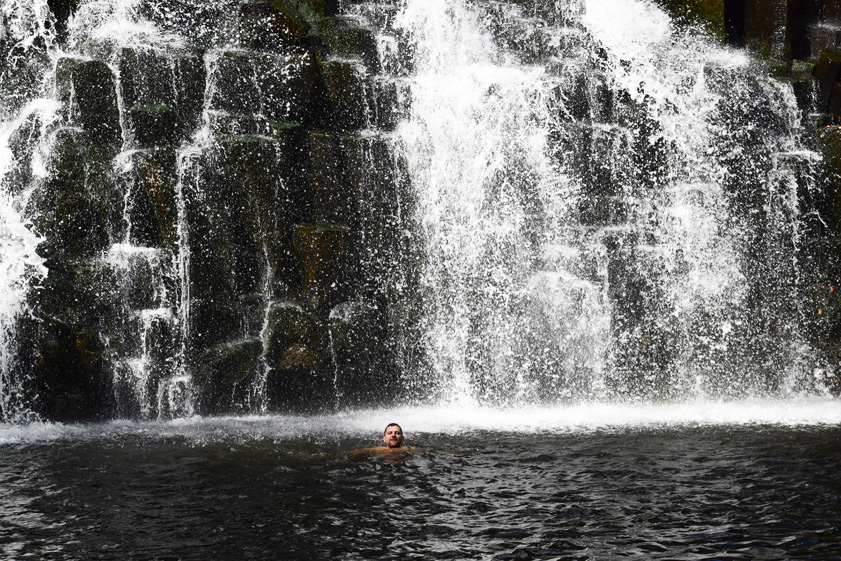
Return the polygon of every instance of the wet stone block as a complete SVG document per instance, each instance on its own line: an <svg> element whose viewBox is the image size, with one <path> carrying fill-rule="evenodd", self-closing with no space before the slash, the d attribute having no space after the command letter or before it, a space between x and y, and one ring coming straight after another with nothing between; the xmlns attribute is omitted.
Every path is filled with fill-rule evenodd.
<svg viewBox="0 0 841 561"><path fill-rule="evenodd" d="M312 215L315 222L347 225L351 222L352 200L348 184L346 145L355 141L351 135L317 132L310 132L309 143L311 164L307 178L312 204Z"/></svg>
<svg viewBox="0 0 841 561"><path fill-rule="evenodd" d="M834 126L827 126L820 129L816 137L821 155L823 156L825 175L827 183L827 195L831 200L827 208L822 210L822 217L838 235L841 230L841 128Z"/></svg>
<svg viewBox="0 0 841 561"><path fill-rule="evenodd" d="M221 54L211 66L211 75L209 79L213 82L213 89L211 93L210 108L231 113L253 114L260 112L260 93L255 75L255 57L250 53L238 51L230 51Z"/></svg>
<svg viewBox="0 0 841 561"><path fill-rule="evenodd" d="M159 307L161 304L156 293L155 273L150 251L135 251L115 252L113 247L104 258L103 267L108 267L119 289L121 299L128 310L139 310Z"/></svg>
<svg viewBox="0 0 841 561"><path fill-rule="evenodd" d="M380 66L377 42L373 31L355 25L340 16L331 18L322 18L318 25L316 30L320 35L328 54L347 59L361 59L372 74L378 74Z"/></svg>
<svg viewBox="0 0 841 561"><path fill-rule="evenodd" d="M818 59L824 51L835 50L841 45L841 27L823 23L810 26L810 40L811 54L812 58Z"/></svg>
<svg viewBox="0 0 841 561"><path fill-rule="evenodd" d="M310 26L293 5L280 2L254 1L246 1L239 6L238 21L238 32L239 44L245 48L261 50L278 50L299 45Z"/></svg>
<svg viewBox="0 0 841 561"><path fill-rule="evenodd" d="M238 341L228 342L209 348L196 357L192 370L194 382L198 388L197 409L202 414L217 414L230 412L234 407L237 395L236 386L246 382L255 375L259 367L259 358L262 351L262 342L258 339L244 339Z"/></svg>
<svg viewBox="0 0 841 561"><path fill-rule="evenodd" d="M345 130L353 130L362 128L368 124L369 103L368 96L370 89L370 84L364 68L353 63L338 61L328 61L323 64L321 70L326 92L327 104L326 124L330 129Z"/></svg>
<svg viewBox="0 0 841 561"><path fill-rule="evenodd" d="M841 82L836 82L834 86L832 86L832 93L829 94L829 112L837 115L841 115Z"/></svg>
<svg viewBox="0 0 841 561"><path fill-rule="evenodd" d="M214 241L204 240L198 243L208 243L206 267L214 268L218 266L212 262L212 254L223 249L227 265L220 270L233 294L241 296L262 290L269 275L275 283L298 286L299 280L292 248L292 225L304 218L308 207L302 199L306 195L301 167L301 140L300 127L292 126L276 137L254 136L245 135L221 137L209 156L209 173L202 186L210 208L204 215L210 235Z"/></svg>
<svg viewBox="0 0 841 561"><path fill-rule="evenodd" d="M820 97L819 101L822 107L827 107L831 96L833 87L841 78L841 52L835 51L827 51L822 54L815 71L815 76L819 83L820 93Z"/></svg>
<svg viewBox="0 0 841 561"><path fill-rule="evenodd" d="M627 219L627 211L625 206L621 197L588 196L581 199L579 207L579 219L581 224L589 226L614 226L624 223Z"/></svg>
<svg viewBox="0 0 841 561"><path fill-rule="evenodd" d="M132 107L130 113L134 131L135 140L138 145L143 148L172 145L176 139L177 115L174 109L165 105L142 105Z"/></svg>
<svg viewBox="0 0 841 561"><path fill-rule="evenodd" d="M199 124L202 111L205 85L205 71L203 58L198 52L160 51L152 49L131 49L125 48L118 53L118 65L120 72L120 85L124 106L131 107L138 105L168 105L176 111L176 133L178 139L186 138Z"/></svg>
<svg viewBox="0 0 841 561"><path fill-rule="evenodd" d="M109 67L102 61L87 61L64 57L58 60L56 71L56 87L59 99L63 104L71 122L76 123L87 132L91 141L98 144L115 145L117 149L121 140L121 130L114 77Z"/></svg>
<svg viewBox="0 0 841 561"><path fill-rule="evenodd" d="M786 29L787 23L788 5L791 0L745 0L745 18L744 29L746 43L751 46L765 56L769 56L776 59L784 60L790 58L790 47L784 35L778 31Z"/></svg>
<svg viewBox="0 0 841 561"><path fill-rule="evenodd" d="M218 295L210 298L191 298L190 307L190 328L188 345L191 352L198 354L203 350L212 346L225 343L242 337L241 318L235 303L235 299L231 299L220 290Z"/></svg>
<svg viewBox="0 0 841 561"><path fill-rule="evenodd" d="M263 61L263 65L257 67L261 94L262 113L271 120L292 121L308 124L314 119L313 103L317 96L319 73L314 57L308 54L290 56L281 61L274 60Z"/></svg>
<svg viewBox="0 0 841 561"><path fill-rule="evenodd" d="M37 396L33 404L35 411L45 419L75 422L106 419L115 407L109 369L103 360L101 343L76 325L69 325L53 318L48 317L40 321L35 329L35 345L37 356L33 376L33 390Z"/></svg>
<svg viewBox="0 0 841 561"><path fill-rule="evenodd" d="M47 4L48 4L50 11L54 16L56 21L56 29L59 35L63 35L66 33L67 21L76 10L80 4L80 0L48 0Z"/></svg>
<svg viewBox="0 0 841 561"><path fill-rule="evenodd" d="M347 285L346 270L348 259L347 227L324 224L303 224L294 226L293 233L294 248L300 264L302 291L317 309L328 309L337 303L346 299Z"/></svg>
<svg viewBox="0 0 841 561"><path fill-rule="evenodd" d="M352 276L354 288L365 287L369 293L381 290L383 281L388 276L390 268L395 266L402 228L396 184L399 174L394 156L388 143L379 137L364 137L348 146L348 181L353 194L353 218L348 235L350 246L348 252L351 257L347 273Z"/></svg>
<svg viewBox="0 0 841 561"><path fill-rule="evenodd" d="M415 67L415 45L410 33L403 30L397 30L389 35L380 35L376 36L378 57L377 63L380 68L380 74L404 77L413 75Z"/></svg>
<svg viewBox="0 0 841 561"><path fill-rule="evenodd" d="M312 349L318 349L322 347L322 335L319 329L319 323L313 315L295 302L285 300L272 303L268 313L267 322L267 332L266 361L269 366L276 369L281 369L285 354L295 345L302 345Z"/></svg>
<svg viewBox="0 0 841 561"><path fill-rule="evenodd" d="M310 54L278 55L240 51L228 51L220 55L212 70L215 87L211 93L210 105L212 109L234 114L260 114L269 119L308 123L313 117L312 105L318 89L318 68Z"/></svg>
<svg viewBox="0 0 841 561"><path fill-rule="evenodd" d="M624 129L603 129L594 127L577 125L568 125L561 128L552 138L552 144L555 157L568 169L572 176L578 183L584 195L610 196L619 194L630 164L630 141Z"/></svg>
<svg viewBox="0 0 841 561"><path fill-rule="evenodd" d="M408 118L409 113L410 97L407 84L402 83L392 80L375 80L374 85L374 92L375 100L373 110L373 123L378 128L384 130L393 130L401 119Z"/></svg>
<svg viewBox="0 0 841 561"><path fill-rule="evenodd" d="M111 235L116 234L121 219L122 197L112 175L111 151L97 150L89 145L86 133L77 129L59 129L54 134L51 157L47 164L48 176L29 202L34 217L33 222L46 239L38 251L43 256L61 260L83 256L92 256L109 246Z"/></svg>
<svg viewBox="0 0 841 561"><path fill-rule="evenodd" d="M217 210L215 218L227 234L231 250L231 259L229 263L235 294L244 295L258 290L266 273L265 244L275 239L278 232L278 206L277 201L280 187L274 173L277 156L277 146L269 138L240 136L223 138L212 154L213 176L210 183L206 185L208 195L214 199Z"/></svg>
<svg viewBox="0 0 841 561"><path fill-rule="evenodd" d="M167 247L175 250L178 238L177 229L177 212L176 194L177 172L176 155L174 149L168 148L138 151L132 157L131 187L127 202L127 217L130 229L130 241L136 245L148 247Z"/></svg>
<svg viewBox="0 0 841 561"><path fill-rule="evenodd" d="M174 90L173 61L167 58L166 53L151 49L144 49L124 48L118 52L118 67L120 74L120 81L121 93L125 106L131 107L135 105L158 104L174 105L175 99Z"/></svg>
<svg viewBox="0 0 841 561"><path fill-rule="evenodd" d="M744 32L745 42L763 55L779 61L789 61L793 59L808 57L810 53L809 36L809 26L819 19L821 9L818 0L746 0L744 6Z"/></svg>
<svg viewBox="0 0 841 561"><path fill-rule="evenodd" d="M841 25L841 0L824 0L823 2L822 19L829 24Z"/></svg>
<svg viewBox="0 0 841 561"><path fill-rule="evenodd" d="M189 252L188 282L191 300L191 337L204 346L205 341L213 339L218 329L211 325L207 330L196 318L196 302L206 300L218 303L222 310L232 306L234 300L232 275L233 251L218 198L207 190L213 179L208 155L203 154L194 160L185 162L182 183L184 206L184 219L182 225L184 229L186 247ZM214 321L213 311L205 313L207 320Z"/></svg>

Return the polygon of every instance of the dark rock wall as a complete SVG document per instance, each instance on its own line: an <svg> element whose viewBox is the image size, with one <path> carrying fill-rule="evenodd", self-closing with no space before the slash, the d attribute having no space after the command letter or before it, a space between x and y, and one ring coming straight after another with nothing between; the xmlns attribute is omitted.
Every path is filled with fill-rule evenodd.
<svg viewBox="0 0 841 561"><path fill-rule="evenodd" d="M48 419L76 421L120 416L153 417L184 413L185 401L201 415L262 410L309 410L338 405L379 403L381 384L395 382L391 336L395 292L390 284L400 252L400 166L390 146L378 133L394 127L399 109L394 87L377 79L379 63L373 33L340 16L337 4L330 0L196 2L175 0L143 5L162 28L188 24L197 30L182 49L125 48L58 60L54 87L61 107L59 122L47 128L44 139L20 131L22 160L33 156L25 150L36 140L48 147L47 177L37 183L27 211L45 240L38 252L47 259L49 275L30 297L34 320L24 322L20 367L36 412ZM77 2L50 2L61 40ZM22 188L31 180L22 164L19 178ZM42 129L27 123L29 133Z"/></svg>

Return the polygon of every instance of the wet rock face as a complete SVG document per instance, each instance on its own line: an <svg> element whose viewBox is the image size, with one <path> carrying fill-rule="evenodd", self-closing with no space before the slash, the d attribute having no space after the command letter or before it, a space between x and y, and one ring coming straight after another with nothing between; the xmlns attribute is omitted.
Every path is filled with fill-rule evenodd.
<svg viewBox="0 0 841 561"><path fill-rule="evenodd" d="M392 129L405 108L405 98L393 83L377 80L379 64L373 32L342 16L336 0L243 1L143 0L137 10L164 31L184 37L179 47L118 46L107 41L58 61L54 81L59 107L58 119L45 128L36 118L21 125L12 144L18 164L12 172L18 191L35 186L26 211L45 240L38 250L47 260L49 275L31 297L36 322L26 326L22 352L38 401L34 408L46 418L60 420L163 416L187 413L218 414L268 408L303 411L335 406L339 395L369 404L378 397L368 382L388 370L388 289L383 280L393 263L397 220L394 158L376 131ZM50 0L62 40L68 17L79 9L78 1ZM31 172L39 141L47 171L36 178ZM177 403L181 395L192 395L189 408Z"/></svg>
<svg viewBox="0 0 841 561"><path fill-rule="evenodd" d="M314 57L309 53L282 55L248 51L230 51L221 54L215 64L212 78L216 84L209 101L211 109L232 114L259 114L273 120L292 121L308 124L315 120L314 107L317 99L318 69Z"/></svg>
<svg viewBox="0 0 841 561"><path fill-rule="evenodd" d="M302 39L309 30L310 26L294 6L281 3L276 3L265 1L249 1L239 5L238 22L239 43L246 48L260 50L271 50L297 46L301 44Z"/></svg>
<svg viewBox="0 0 841 561"><path fill-rule="evenodd" d="M153 148L157 146L170 146L174 144L176 139L177 117L176 113L172 108L165 105L137 106L131 108L131 118L134 128L135 140L141 148Z"/></svg>
<svg viewBox="0 0 841 561"><path fill-rule="evenodd" d="M306 298L317 309L327 309L347 299L347 281L345 277L348 266L345 262L349 255L348 251L347 228L341 226L304 224L295 226L293 232L293 245L301 269L301 288Z"/></svg>
<svg viewBox="0 0 841 561"><path fill-rule="evenodd" d="M68 58L62 58L57 62L56 77L56 87L59 99L63 103L70 121L76 124L88 133L91 143L106 146L117 152L121 138L121 130L115 79L109 67L102 61L84 61Z"/></svg>
<svg viewBox="0 0 841 561"><path fill-rule="evenodd" d="M174 114L167 116L167 120L174 120L174 129L171 133L170 144L175 144L188 138L200 123L205 91L206 75L203 57L200 52L188 51L172 53L153 49L123 48L117 55L121 93L124 107L132 110L128 116L131 127L144 126L147 122L135 123L135 108L142 113L137 117L150 117L152 108L168 107ZM144 147L148 145L139 139L138 142Z"/></svg>
<svg viewBox="0 0 841 561"><path fill-rule="evenodd" d="M53 261L59 263L81 258L91 258L108 247L112 233L118 228L121 195L115 184L111 168L111 148L100 144L101 136L92 136L78 129L63 128L56 131L51 137L52 147L49 174L30 202L30 207L35 225L40 231L49 232L49 236L39 249L39 253Z"/></svg>
<svg viewBox="0 0 841 561"><path fill-rule="evenodd" d="M178 235L178 216L176 187L178 182L177 157L174 149L170 147L158 147L152 150L138 151L132 158L131 175L128 181L130 190L126 198L125 218L132 226L128 236L130 243L145 247L159 247L177 253Z"/></svg>

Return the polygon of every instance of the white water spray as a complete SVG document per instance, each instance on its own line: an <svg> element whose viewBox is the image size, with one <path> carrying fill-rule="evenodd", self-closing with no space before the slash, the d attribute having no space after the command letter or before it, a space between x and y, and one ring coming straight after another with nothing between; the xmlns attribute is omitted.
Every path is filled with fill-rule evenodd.
<svg viewBox="0 0 841 561"><path fill-rule="evenodd" d="M35 251L42 239L33 230L31 222L24 216L23 211L31 191L14 185L10 177L16 174L38 174L37 157L30 155L29 160L16 152L13 137L28 129L33 134L41 132L54 117L55 109L54 104L35 98L43 86L45 65L38 63L31 67L27 66L26 55L31 49L40 48L48 52L53 43L52 20L46 2L23 2L11 0L0 3L0 38L11 47L8 53L3 53L4 67L0 80L11 79L13 73L31 71L34 83L29 84L30 90L3 91L4 100L0 104L0 421L16 421L29 419L28 399L23 395L21 375L15 370L18 347L17 332L19 320L29 312L26 299L29 289L48 273L43 260ZM40 39L40 47L35 46Z"/></svg>
<svg viewBox="0 0 841 561"><path fill-rule="evenodd" d="M417 198L417 215L425 260L420 266L424 343L430 369L444 400L501 403L572 399L741 395L792 390L791 378L808 379L790 311L795 309L797 263L794 251L800 235L794 169L814 156L799 148L799 118L790 89L768 78L744 55L674 29L665 13L640 0L589 0L584 3L536 2L532 8L477 3L409 0L396 23L414 42L411 117L398 128ZM758 275L774 276L773 306L753 309ZM784 337L766 327L787 316ZM740 200L743 193L764 201L761 207ZM804 154L800 162L786 161L780 154ZM781 364L784 371L768 375L769 364ZM760 207L764 223L752 218Z"/></svg>

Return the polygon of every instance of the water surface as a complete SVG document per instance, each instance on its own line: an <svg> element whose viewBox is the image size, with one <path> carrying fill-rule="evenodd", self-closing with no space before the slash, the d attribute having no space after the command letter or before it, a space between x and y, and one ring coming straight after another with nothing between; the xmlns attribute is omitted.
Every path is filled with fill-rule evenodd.
<svg viewBox="0 0 841 561"><path fill-rule="evenodd" d="M841 559L841 408L834 400L801 404L750 404L631 407L608 406L507 411L413 408L311 417L196 418L162 423L119 422L90 426L37 425L0 428L0 558L9 559L447 559ZM390 458L370 454L348 455L348 451L376 444L378 434L391 419L402 422L414 451Z"/></svg>

